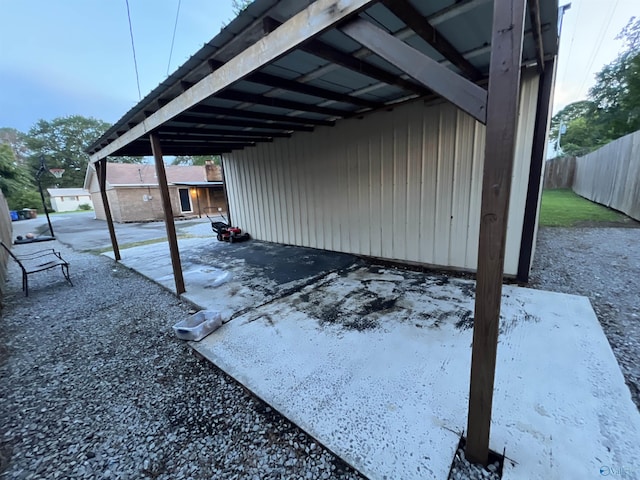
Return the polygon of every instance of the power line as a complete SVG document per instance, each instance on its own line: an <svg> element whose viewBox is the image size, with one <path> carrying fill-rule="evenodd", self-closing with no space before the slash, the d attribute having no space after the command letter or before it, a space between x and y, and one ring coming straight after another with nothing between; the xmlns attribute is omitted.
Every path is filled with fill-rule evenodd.
<svg viewBox="0 0 640 480"><path fill-rule="evenodd" d="M581 24L579 23L580 15L582 2L579 2L576 13L576 19L575 23L576 27L574 27L569 45L568 53L566 59L567 57L567 64L571 61L571 57L572 49L574 42L577 26ZM567 65L564 70L561 84L564 85L569 68Z"/></svg>
<svg viewBox="0 0 640 480"><path fill-rule="evenodd" d="M138 69L135 49L131 18L130 14L129 1L125 0L127 9L127 13L132 47L134 63L138 92L139 96L139 100L141 100L141 93L140 86Z"/></svg>
<svg viewBox="0 0 640 480"><path fill-rule="evenodd" d="M181 0L178 0L178 4L176 16L175 20L173 33L170 50L169 59L167 69L167 75L168 77L169 73L174 45L177 28L178 21L181 3Z"/></svg>
<svg viewBox="0 0 640 480"><path fill-rule="evenodd" d="M606 33L608 29L619 3L619 0L616 0L613 8L606 23L607 24L603 24L603 29L600 30L598 37L598 41L597 46L593 51L581 84L580 88L577 92L581 92L587 79L592 66L598 54L603 42Z"/></svg>

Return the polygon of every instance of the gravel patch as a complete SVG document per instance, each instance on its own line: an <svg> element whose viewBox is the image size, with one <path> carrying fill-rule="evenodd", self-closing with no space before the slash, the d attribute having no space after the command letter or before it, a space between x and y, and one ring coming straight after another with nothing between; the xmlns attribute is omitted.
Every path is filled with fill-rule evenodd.
<svg viewBox="0 0 640 480"><path fill-rule="evenodd" d="M63 478L86 479L201 479L205 478L244 479L359 479L363 477L216 367L196 357L187 345L174 337L171 326L189 315L190 307L151 281L106 258L72 251L57 243L19 246L20 253L55 246L71 264L71 274L75 287L69 286L57 270L31 275L29 298L23 297L18 269L12 263L0 328L3 332L0 348L0 479L48 479Z"/></svg>
<svg viewBox="0 0 640 480"><path fill-rule="evenodd" d="M559 292L583 295L589 298L617 359L636 406L640 409L640 298L638 294L640 279L640 228L540 228L536 252L529 287Z"/></svg>
<svg viewBox="0 0 640 480"><path fill-rule="evenodd" d="M10 263L10 278L2 312L0 352L0 479L102 478L125 479L155 478L295 479L359 479L364 478L213 365L196 357L188 346L175 338L170 326L189 315L191 307L151 281L106 258L73 251L56 243L19 246L20 254L54 245L71 262L72 288L56 270L30 276L30 298L22 295L18 268ZM589 297L619 363L636 405L640 408L640 303L637 292L640 275L640 228L540 228L530 287ZM449 478L499 478L497 473L470 465L459 448Z"/></svg>

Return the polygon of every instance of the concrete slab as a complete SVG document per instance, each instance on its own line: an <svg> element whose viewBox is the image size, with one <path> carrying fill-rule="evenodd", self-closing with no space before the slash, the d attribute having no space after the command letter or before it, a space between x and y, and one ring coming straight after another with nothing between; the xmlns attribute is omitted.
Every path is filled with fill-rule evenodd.
<svg viewBox="0 0 640 480"><path fill-rule="evenodd" d="M459 437L465 428L469 377L473 298L473 282L385 269L354 267L349 271L334 273L296 293L243 314L193 347L370 478L446 479ZM505 479L591 478L600 475L600 468L629 467L640 439L640 418L606 339L587 298L505 286L491 442L492 449L506 452Z"/></svg>
<svg viewBox="0 0 640 480"><path fill-rule="evenodd" d="M350 255L307 248L286 246L265 242L253 241L237 244L218 242L214 237L178 239L186 291L183 297L203 309L219 310L225 322L235 314L273 300L323 276L335 270L343 269L355 262L356 258ZM163 242L121 250L122 263L156 281L170 290L176 291L167 242ZM113 259L112 251L107 254Z"/></svg>
<svg viewBox="0 0 640 480"><path fill-rule="evenodd" d="M474 282L366 265L347 255L255 242L232 246L209 238L188 238L179 240L187 291L186 298L202 308L220 309L229 323L193 347L371 479L421 478L445 479L466 420L473 316ZM491 449L506 453L504 479L554 479L599 477L602 472L625 472L627 478L637 478L640 469L634 467L635 452L640 441L640 418L612 352L587 298L507 286L504 290L491 440ZM173 290L174 284L166 242L122 250L123 263Z"/></svg>

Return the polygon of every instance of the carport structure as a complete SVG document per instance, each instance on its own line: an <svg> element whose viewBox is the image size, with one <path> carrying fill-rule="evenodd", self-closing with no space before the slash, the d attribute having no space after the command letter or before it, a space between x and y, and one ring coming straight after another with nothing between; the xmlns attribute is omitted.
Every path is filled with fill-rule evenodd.
<svg viewBox="0 0 640 480"><path fill-rule="evenodd" d="M505 273L526 281L531 262L558 42L558 1L554 0L336 0L297 1L256 0L237 18L129 112L88 149L100 180L116 260L120 256L104 188L107 156L153 154L161 188L177 294L185 291L162 155L223 155L230 213L236 222L260 239L477 272L467 444L468 457L481 464L487 461L502 282Z"/></svg>

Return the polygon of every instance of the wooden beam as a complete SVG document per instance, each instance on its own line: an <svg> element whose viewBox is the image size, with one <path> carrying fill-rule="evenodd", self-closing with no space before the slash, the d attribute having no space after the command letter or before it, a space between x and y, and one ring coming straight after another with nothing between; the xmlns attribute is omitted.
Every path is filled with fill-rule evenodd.
<svg viewBox="0 0 640 480"><path fill-rule="evenodd" d="M347 35L372 51L439 95L443 97L484 124L486 120L486 106L487 92L482 88L457 74L366 20L356 19L340 29Z"/></svg>
<svg viewBox="0 0 640 480"><path fill-rule="evenodd" d="M218 155L231 152L233 150L224 146L192 147L184 145L186 146L167 148L163 148L163 154L168 155L182 156L183 155ZM154 154L150 148L145 149L136 145L137 146L131 145L126 147L121 151L120 155L137 156L146 156ZM245 148L241 146L238 150Z"/></svg>
<svg viewBox="0 0 640 480"><path fill-rule="evenodd" d="M344 117L349 116L352 112L333 108L325 107L273 97L268 97L230 89L228 89L217 94L217 98L234 101L250 103L291 110L315 113L332 117Z"/></svg>
<svg viewBox="0 0 640 480"><path fill-rule="evenodd" d="M461 71L467 77L474 81L476 81L482 78L481 72L473 65L444 37L429 22L414 6L405 0L383 0L383 4L396 16L414 31L419 36L428 43Z"/></svg>
<svg viewBox="0 0 640 480"><path fill-rule="evenodd" d="M190 110L190 112L197 113L204 113L214 115L223 115L241 118L256 119L279 122L286 122L305 125L326 126L334 126L336 122L326 120L314 119L298 116L291 116L259 112L248 110L244 110L232 108L227 108L205 105L198 105Z"/></svg>
<svg viewBox="0 0 640 480"><path fill-rule="evenodd" d="M540 75L537 103L529 178L524 215L524 219L517 276L517 281L528 283L531 264L541 189L542 172L545 159L546 144L547 140L552 93L555 82L556 66L556 57L546 63L544 70Z"/></svg>
<svg viewBox="0 0 640 480"><path fill-rule="evenodd" d="M273 138L257 136L230 136L210 135L190 134L168 133L158 133L162 142L166 140L188 142L188 141L201 142L218 143L233 142L240 143L247 142L253 143L260 142L273 142Z"/></svg>
<svg viewBox="0 0 640 480"><path fill-rule="evenodd" d="M161 195L163 209L171 259L176 289L176 294L180 295L186 291L183 276L175 226L173 213L164 164L163 155L159 138L156 134L150 134L149 138L151 143L152 152L154 157L157 178Z"/></svg>
<svg viewBox="0 0 640 480"><path fill-rule="evenodd" d="M537 64L538 72L543 72L545 67L544 56L544 49L542 37L542 32L539 0L528 0L527 4L528 6L531 29L533 33Z"/></svg>
<svg viewBox="0 0 640 480"><path fill-rule="evenodd" d="M251 146L255 146L255 142L250 142L246 141L240 142L229 142L197 141L178 141L170 139L162 139L163 152L165 155L182 148L187 148L193 150L201 149L204 150L222 150L229 151L237 149L240 149ZM131 144L132 147L144 147L140 141L137 141Z"/></svg>
<svg viewBox="0 0 640 480"><path fill-rule="evenodd" d="M291 134L286 132L268 132L249 130L239 130L219 128L208 128L210 127L196 128L198 129L165 124L153 133L165 134L166 133L182 133L187 134L210 135L215 136L220 135L243 136L269 138L287 138L291 137Z"/></svg>
<svg viewBox="0 0 640 480"><path fill-rule="evenodd" d="M105 158L95 163L95 168L98 179L100 192L103 203L104 210L113 250L114 254L114 258L117 262L121 260L115 229L112 217L106 189L107 163L107 159Z"/></svg>
<svg viewBox="0 0 640 480"><path fill-rule="evenodd" d="M182 114L172 120L172 122L179 123L211 125L217 125L222 127L227 126L235 126L245 128L249 127L254 128L269 129L289 131L313 131L314 127L310 126L297 124L289 124L263 121L265 122L226 118L216 118L209 116L201 116L190 114Z"/></svg>
<svg viewBox="0 0 640 480"><path fill-rule="evenodd" d="M430 92L423 87L412 82L404 79L395 74L364 61L351 55L338 50L318 40L312 40L301 46L301 49L308 53L321 58L338 65L392 86L396 86L404 90L423 96Z"/></svg>
<svg viewBox="0 0 640 480"><path fill-rule="evenodd" d="M489 83L487 109L486 136L476 288L466 452L467 458L473 463L487 464L499 326L502 286L504 271L504 256L514 155L516 142L524 20L525 0L495 0L493 18Z"/></svg>
<svg viewBox="0 0 640 480"><path fill-rule="evenodd" d="M250 74L297 48L303 43L377 2L377 0L316 0L291 18L272 33L259 40L234 57L213 73L209 74L188 90L157 111L150 117L119 138L92 155L90 160L94 162L119 150L132 141L153 131L166 122L192 107L221 91Z"/></svg>

